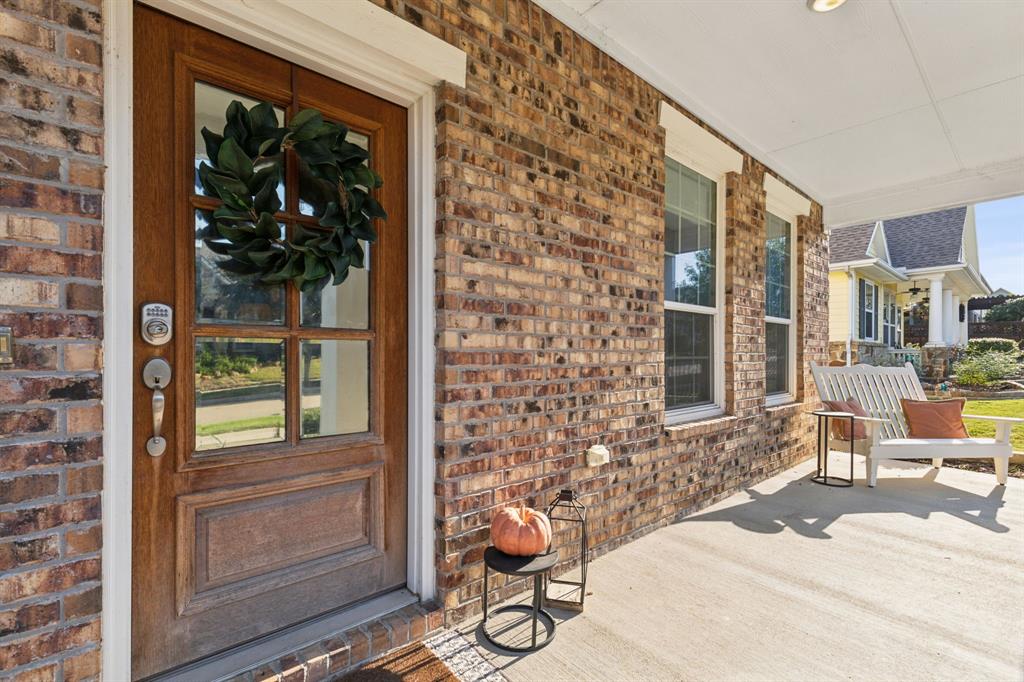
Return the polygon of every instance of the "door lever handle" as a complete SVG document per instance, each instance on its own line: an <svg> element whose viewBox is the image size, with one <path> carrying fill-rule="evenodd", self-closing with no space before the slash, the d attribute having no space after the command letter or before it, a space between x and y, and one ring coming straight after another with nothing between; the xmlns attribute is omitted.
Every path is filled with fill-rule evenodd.
<svg viewBox="0 0 1024 682"><path fill-rule="evenodd" d="M146 386L153 390L152 403L153 435L146 441L146 449L148 454L154 457L164 454L168 442L161 434L166 400L162 390L170 383L171 375L171 368L168 362L162 358L157 357L149 360L143 368L143 380Z"/></svg>

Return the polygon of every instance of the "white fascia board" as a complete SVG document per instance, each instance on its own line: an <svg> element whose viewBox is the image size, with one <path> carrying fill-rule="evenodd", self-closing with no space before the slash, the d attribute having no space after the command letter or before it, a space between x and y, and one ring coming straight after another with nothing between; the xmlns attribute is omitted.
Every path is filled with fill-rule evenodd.
<svg viewBox="0 0 1024 682"><path fill-rule="evenodd" d="M959 171L946 175L878 189L852 195L827 198L823 203L826 226L833 229L878 220L912 215L1019 195L1024 184L1024 158L1018 158L978 168Z"/></svg>
<svg viewBox="0 0 1024 682"><path fill-rule="evenodd" d="M866 275L879 282L901 282L909 280L905 270L895 268L878 258L870 258L854 261L849 261L829 264L829 271L864 271Z"/></svg>
<svg viewBox="0 0 1024 682"><path fill-rule="evenodd" d="M764 174L764 187L766 194L766 207L768 211L776 214L780 213L793 216L810 215L811 201L769 173Z"/></svg>
<svg viewBox="0 0 1024 682"><path fill-rule="evenodd" d="M665 154L685 166L706 174L716 180L729 172L741 173L743 168L743 154L703 128L675 108L669 102L662 101L660 105L659 123L666 131Z"/></svg>

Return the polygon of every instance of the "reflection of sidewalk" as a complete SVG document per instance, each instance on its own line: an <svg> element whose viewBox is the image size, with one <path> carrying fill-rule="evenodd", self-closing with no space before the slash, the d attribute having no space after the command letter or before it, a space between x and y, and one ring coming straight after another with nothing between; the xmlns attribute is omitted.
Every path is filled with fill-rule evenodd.
<svg viewBox="0 0 1024 682"><path fill-rule="evenodd" d="M197 408L196 413L197 425L202 426L243 419L280 415L284 415L284 405L283 400L273 399L275 400L259 400L204 406ZM319 407L321 402L320 395L303 396L301 403L304 409Z"/></svg>
<svg viewBox="0 0 1024 682"><path fill-rule="evenodd" d="M270 427L269 428L249 429L238 432L231 432L208 436L198 436L197 441L197 449L211 449L280 441L284 440L284 428Z"/></svg>

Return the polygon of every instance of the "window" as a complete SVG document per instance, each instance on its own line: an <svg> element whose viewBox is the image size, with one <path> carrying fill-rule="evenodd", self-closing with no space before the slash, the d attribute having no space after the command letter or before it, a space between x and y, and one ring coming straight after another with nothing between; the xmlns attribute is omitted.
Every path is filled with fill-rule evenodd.
<svg viewBox="0 0 1024 682"><path fill-rule="evenodd" d="M897 306L895 293L888 291L883 291L883 298L884 304L883 311L883 342L890 347L897 347L901 344L900 333L901 326L900 321L902 313L899 307Z"/></svg>
<svg viewBox="0 0 1024 682"><path fill-rule="evenodd" d="M877 286L868 280L860 279L859 284L860 338L864 340L875 340L877 337L877 317L876 313L877 307Z"/></svg>
<svg viewBox="0 0 1024 682"><path fill-rule="evenodd" d="M717 219L719 204L717 183L671 159L666 157L666 191L664 271L665 285L665 412L671 417L699 416L717 409L718 396L716 370L716 350L721 332L719 328L718 249Z"/></svg>
<svg viewBox="0 0 1024 682"><path fill-rule="evenodd" d="M795 350L793 317L792 286L793 247L792 224L769 212L767 216L765 293L766 345L766 395L788 399L792 394L792 354Z"/></svg>

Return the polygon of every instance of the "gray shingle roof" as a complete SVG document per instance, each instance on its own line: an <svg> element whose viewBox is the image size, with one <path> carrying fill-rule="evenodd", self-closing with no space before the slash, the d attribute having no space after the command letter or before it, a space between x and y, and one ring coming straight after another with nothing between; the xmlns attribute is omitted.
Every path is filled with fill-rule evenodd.
<svg viewBox="0 0 1024 682"><path fill-rule="evenodd" d="M884 221L884 227L893 266L911 269L955 264L959 262L967 207L963 206L949 209Z"/></svg>
<svg viewBox="0 0 1024 682"><path fill-rule="evenodd" d="M840 263L867 259L867 250L875 225L875 223L851 226L833 230L829 238L831 263Z"/></svg>
<svg viewBox="0 0 1024 682"><path fill-rule="evenodd" d="M918 215L884 220L883 226L892 266L912 269L957 264L959 260L967 208L963 206ZM835 229L830 236L830 263L840 263L867 258L867 250L874 227L874 223Z"/></svg>

